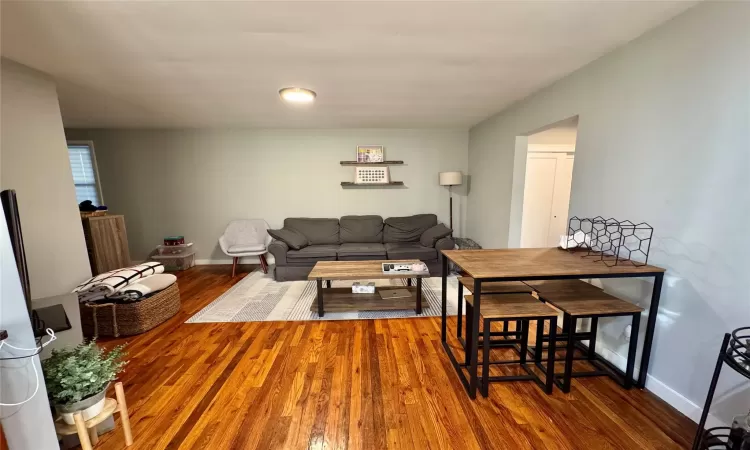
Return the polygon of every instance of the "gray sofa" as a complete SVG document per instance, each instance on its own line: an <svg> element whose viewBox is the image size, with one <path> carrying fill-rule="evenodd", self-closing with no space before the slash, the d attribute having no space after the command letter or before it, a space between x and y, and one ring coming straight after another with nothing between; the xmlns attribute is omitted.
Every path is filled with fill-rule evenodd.
<svg viewBox="0 0 750 450"><path fill-rule="evenodd" d="M267 249L275 257L274 280L279 281L304 280L318 261L340 261L418 259L426 263L432 276L440 275L441 249L454 249L454 240L449 236L438 238L429 246L422 244L430 242L428 230L447 230L445 226L439 225L435 214L421 214L407 217L394 217L384 220L379 216L345 216L340 219L330 218L287 218L284 222L284 228L294 230L304 235L310 244L298 250L291 249L284 241L274 240Z"/></svg>

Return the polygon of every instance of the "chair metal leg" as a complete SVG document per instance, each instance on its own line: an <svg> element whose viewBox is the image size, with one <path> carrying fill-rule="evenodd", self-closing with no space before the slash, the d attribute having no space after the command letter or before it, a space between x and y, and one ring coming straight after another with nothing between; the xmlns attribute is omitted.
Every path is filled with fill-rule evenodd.
<svg viewBox="0 0 750 450"><path fill-rule="evenodd" d="M491 332L491 326L489 320L485 319L484 321L483 342L483 351L482 374L481 392L483 397L488 397L489 387L490 346Z"/></svg>
<svg viewBox="0 0 750 450"><path fill-rule="evenodd" d="M641 313L635 313L633 316L627 362L624 385L625 389L631 389L633 382L633 376L639 332Z"/></svg>

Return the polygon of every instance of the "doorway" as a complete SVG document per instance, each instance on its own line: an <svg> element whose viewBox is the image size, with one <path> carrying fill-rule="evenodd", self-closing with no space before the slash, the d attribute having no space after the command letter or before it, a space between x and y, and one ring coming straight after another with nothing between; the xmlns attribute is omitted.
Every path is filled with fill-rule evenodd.
<svg viewBox="0 0 750 450"><path fill-rule="evenodd" d="M566 234L571 190L578 122L576 117L539 132L529 135L526 159L526 171L524 181L520 247L529 248L555 247L559 244L561 236Z"/></svg>

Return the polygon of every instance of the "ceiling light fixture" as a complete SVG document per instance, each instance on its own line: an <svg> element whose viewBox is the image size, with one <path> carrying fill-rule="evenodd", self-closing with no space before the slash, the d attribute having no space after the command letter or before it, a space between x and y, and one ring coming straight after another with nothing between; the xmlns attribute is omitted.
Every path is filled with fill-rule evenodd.
<svg viewBox="0 0 750 450"><path fill-rule="evenodd" d="M316 97L316 93L313 91L308 89L295 87L288 87L280 90L279 93L281 99L288 103L299 104L309 104L313 102Z"/></svg>

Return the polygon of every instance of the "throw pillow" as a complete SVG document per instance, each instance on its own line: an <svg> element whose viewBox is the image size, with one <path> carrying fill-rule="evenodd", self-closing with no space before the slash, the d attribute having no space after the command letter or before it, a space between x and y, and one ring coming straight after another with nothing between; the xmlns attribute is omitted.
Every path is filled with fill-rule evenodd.
<svg viewBox="0 0 750 450"><path fill-rule="evenodd" d="M452 230L443 224L438 224L428 229L421 235L420 240L421 245L428 247L434 247L437 241L442 238L448 236L452 233Z"/></svg>
<svg viewBox="0 0 750 450"><path fill-rule="evenodd" d="M272 236L273 238L284 242L292 249L299 250L309 245L308 239L301 233L295 230L286 228L283 228L278 230L267 230L268 234Z"/></svg>

